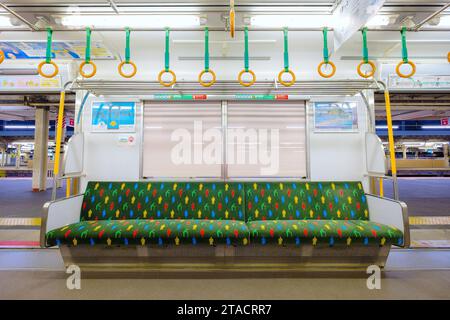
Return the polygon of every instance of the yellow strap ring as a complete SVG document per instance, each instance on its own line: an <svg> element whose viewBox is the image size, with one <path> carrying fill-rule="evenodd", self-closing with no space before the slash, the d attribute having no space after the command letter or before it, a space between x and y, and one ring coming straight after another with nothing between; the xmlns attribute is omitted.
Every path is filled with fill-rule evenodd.
<svg viewBox="0 0 450 320"><path fill-rule="evenodd" d="M3 51L4 50L0 50L0 63L2 63L5 59L5 55Z"/></svg>
<svg viewBox="0 0 450 320"><path fill-rule="evenodd" d="M367 62L363 61L360 62L357 68L357 72L359 75L360 76L364 78L369 78L373 76L375 74L376 68L375 64L372 61L368 60ZM368 65L372 68L371 69L368 73L363 73L361 69L362 66L366 64Z"/></svg>
<svg viewBox="0 0 450 320"><path fill-rule="evenodd" d="M327 61L322 61L318 66L318 71L319 75L323 77L324 78L330 78L334 75L336 71L336 67L334 63L330 61L326 62ZM322 67L325 65L330 65L332 68L331 72L328 74L324 74L326 73L322 72Z"/></svg>
<svg viewBox="0 0 450 320"><path fill-rule="evenodd" d="M256 77L255 73L251 70L249 69L247 72L244 68L238 75L238 79L239 83L243 86L248 87L252 85L256 82ZM252 77L251 81L249 82L243 82L242 77L245 73L249 73Z"/></svg>
<svg viewBox="0 0 450 320"><path fill-rule="evenodd" d="M216 76L215 72L210 69L209 70L205 70L201 71L198 77L198 80L200 84L204 87L209 87L213 85L216 81ZM209 82L204 82L202 79L203 75L209 73L210 73L212 77L211 81Z"/></svg>
<svg viewBox="0 0 450 320"><path fill-rule="evenodd" d="M90 61L88 62L84 61L80 64L79 69L79 71L81 75L85 78L90 78L94 76L96 74L97 70L96 64L94 62ZM87 66L85 65L90 65L92 66L92 70L91 73L85 73L83 70L84 66Z"/></svg>
<svg viewBox="0 0 450 320"><path fill-rule="evenodd" d="M409 78L412 76L416 73L416 66L414 62L410 61L406 62L402 61L398 63L395 70L396 70L397 75L402 78ZM405 74L401 73L400 68L400 67L405 64L407 64L411 66L411 72L407 74Z"/></svg>
<svg viewBox="0 0 450 320"><path fill-rule="evenodd" d="M447 57L449 64L450 62L450 52L448 52ZM1 62L0 61L0 63L1 63Z"/></svg>
<svg viewBox="0 0 450 320"><path fill-rule="evenodd" d="M130 61L126 62L127 61L122 61L118 66L118 71L121 76L125 78L131 78L136 75L137 71L137 68L134 62ZM131 65L133 69L131 73L127 74L125 74L122 70L122 69L125 64L127 64Z"/></svg>
<svg viewBox="0 0 450 320"><path fill-rule="evenodd" d="M166 87L170 87L174 85L176 82L176 77L175 73L171 70L170 69L166 71L165 69L161 71L158 76L158 80L160 84ZM172 76L172 80L169 82L165 82L162 80L162 76L166 73L168 73Z"/></svg>
<svg viewBox="0 0 450 320"><path fill-rule="evenodd" d="M287 71L283 69L283 70L279 72L278 77L278 81L284 86L288 87L293 85L296 81L296 77L294 73L294 72L289 69ZM291 75L291 81L287 82L283 81L282 77L284 73L287 73Z"/></svg>
<svg viewBox="0 0 450 320"><path fill-rule="evenodd" d="M38 67L38 71L39 75L40 75L46 78L52 78L58 74L59 70L58 66L52 61L51 61L47 63L45 60L40 63L39 63ZM50 74L45 74L42 70L43 66L47 64L51 64L54 68L54 72Z"/></svg>

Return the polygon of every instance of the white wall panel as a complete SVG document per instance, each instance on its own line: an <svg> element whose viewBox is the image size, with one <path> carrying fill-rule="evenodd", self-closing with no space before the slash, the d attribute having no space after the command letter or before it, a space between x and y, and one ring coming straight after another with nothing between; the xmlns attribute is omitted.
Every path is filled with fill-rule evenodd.
<svg viewBox="0 0 450 320"><path fill-rule="evenodd" d="M355 180L362 181L366 172L365 147L365 130L367 129L365 108L360 98L347 98L345 101L353 100L358 101L358 131L341 133L333 132L314 132L313 121L313 108L312 103L308 104L308 109L310 126L309 131L311 180L315 181L326 180ZM342 97L338 98L327 98L323 100L316 99L315 101L344 101Z"/></svg>

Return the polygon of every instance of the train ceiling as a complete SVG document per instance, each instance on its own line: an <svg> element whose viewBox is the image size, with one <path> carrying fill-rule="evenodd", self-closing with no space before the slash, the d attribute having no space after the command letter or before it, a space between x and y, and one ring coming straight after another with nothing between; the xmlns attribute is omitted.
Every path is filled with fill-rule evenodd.
<svg viewBox="0 0 450 320"><path fill-rule="evenodd" d="M137 15L160 14L195 14L201 17L202 23L206 23L211 27L225 28L226 22L225 17L229 9L229 1L208 0L176 1L157 1L121 0L87 1L71 1L43 0L39 1L27 0L13 0L1 2L1 12L0 29L7 30L11 29L32 30L50 26L57 28L65 29L66 27L62 21L64 17L75 15ZM337 6L342 0L329 1L325 0L317 0L313 1L299 0L272 1L264 0L255 1L243 0L235 0L235 8L237 13L236 26L248 24L252 16L260 14L321 15L331 15ZM397 28L403 25L413 27L418 25L434 13L448 5L448 1L426 0L387 0L378 14L388 19L383 19L380 28ZM440 21L443 16L450 15L450 11L447 7L440 15L435 17L421 28L432 28L437 29L450 28L450 21ZM13 26L9 26L8 18Z"/></svg>

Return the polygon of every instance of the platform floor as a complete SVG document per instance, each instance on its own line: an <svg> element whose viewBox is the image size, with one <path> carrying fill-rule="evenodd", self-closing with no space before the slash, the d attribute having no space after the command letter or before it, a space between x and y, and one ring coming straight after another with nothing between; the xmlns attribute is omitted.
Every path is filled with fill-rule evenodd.
<svg viewBox="0 0 450 320"><path fill-rule="evenodd" d="M51 200L52 188L53 179L49 179L47 185L48 190L40 192L32 192L32 182L31 178L0 178L0 217L41 217L42 206L46 202ZM59 188L57 191L57 197L61 197L65 196L65 188Z"/></svg>
<svg viewBox="0 0 450 320"><path fill-rule="evenodd" d="M399 196L401 200L407 203L408 209L409 216L450 216L450 177L401 177L398 178L399 188ZM385 183L385 196L389 197L393 197L392 188L392 184L388 179Z"/></svg>
<svg viewBox="0 0 450 320"><path fill-rule="evenodd" d="M158 299L314 299L450 299L450 250L417 249L413 250L393 249L382 277L380 290L368 290L366 284L367 279L365 273L353 274L346 273L308 274L300 274L286 277L282 274L261 278L219 278L214 275L208 278L195 279L175 278L160 278L148 277L143 273L132 276L125 274L113 277L105 276L91 276L81 273L81 290L69 290L66 286L67 275L64 271L58 249L30 249L16 250L2 249L0 253L0 299Z"/></svg>

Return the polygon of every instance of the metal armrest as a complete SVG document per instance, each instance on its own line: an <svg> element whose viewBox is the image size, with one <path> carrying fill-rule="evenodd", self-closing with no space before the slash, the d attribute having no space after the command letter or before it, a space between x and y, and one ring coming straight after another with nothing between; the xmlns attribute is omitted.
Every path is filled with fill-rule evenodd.
<svg viewBox="0 0 450 320"><path fill-rule="evenodd" d="M409 220L406 203L399 201L370 194L365 194L368 202L370 221L384 224L393 226L402 231L404 235L404 240L403 247L410 247L410 237Z"/></svg>
<svg viewBox="0 0 450 320"><path fill-rule="evenodd" d="M45 203L43 207L43 215L41 220L40 243L41 247L46 247L45 237L47 232L54 229L73 223L79 222L82 203L84 194L74 196Z"/></svg>

